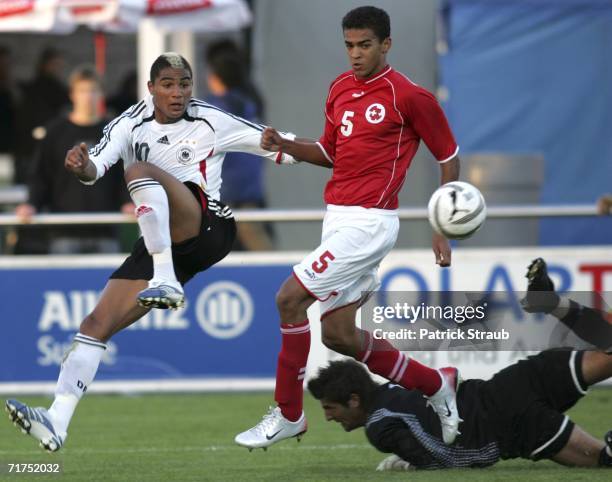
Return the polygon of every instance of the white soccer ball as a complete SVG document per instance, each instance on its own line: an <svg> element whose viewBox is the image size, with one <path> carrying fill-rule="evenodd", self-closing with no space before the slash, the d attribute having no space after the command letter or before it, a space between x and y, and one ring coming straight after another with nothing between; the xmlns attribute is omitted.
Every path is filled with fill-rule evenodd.
<svg viewBox="0 0 612 482"><path fill-rule="evenodd" d="M428 206L428 213L430 224L435 231L449 239L466 239L476 232L482 225L486 217L486 204L481 192L474 186L465 182L456 181L445 184L437 189L431 197Z"/></svg>

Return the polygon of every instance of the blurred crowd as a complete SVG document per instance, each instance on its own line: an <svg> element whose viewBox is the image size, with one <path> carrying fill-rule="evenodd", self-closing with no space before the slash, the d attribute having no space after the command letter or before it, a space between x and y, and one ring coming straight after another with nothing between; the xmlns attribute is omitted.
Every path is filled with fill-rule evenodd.
<svg viewBox="0 0 612 482"><path fill-rule="evenodd" d="M132 215L134 209L124 183L121 163L116 164L111 171L93 186L84 186L63 168L65 154L72 146L84 142L91 148L102 136L103 128L110 120L138 102L137 72L129 72L112 95L105 94L103 81L92 66L82 65L67 73L65 53L49 47L40 53L33 79L17 82L12 75L13 56L8 48L0 46L0 155L12 163L13 178L5 180L5 186L11 184L25 186L28 200L14 207L14 213L27 224L36 213L119 212ZM25 224L3 234L2 252L17 254L63 254L114 253L127 250L137 235L136 228L130 225L122 227L109 225L32 226ZM204 58L208 93L200 97L212 104L234 114L259 123L264 120L264 102L250 79L247 59L240 47L231 40L219 40L209 45ZM263 158L241 153L233 153L226 156L222 174L223 181L221 199L233 208L254 209L266 207ZM266 223L239 223L235 250L268 250L273 248L273 231Z"/></svg>
<svg viewBox="0 0 612 482"><path fill-rule="evenodd" d="M138 102L138 83L136 71L128 72L113 93L105 93L104 82L91 66L79 66L71 72L67 72L65 53L50 46L40 53L32 79L20 81L13 78L14 53L0 44L0 191L16 184L25 188L27 199L21 203L0 205L4 212L13 212L26 224L0 231L0 253L29 254L59 254L112 253L129 250L138 233L135 225L35 226L27 224L37 213L116 212L133 215L133 208L123 179L121 162L110 173L92 187L82 185L63 168L65 151L81 142L94 146L102 135L103 128L110 120ZM219 40L209 44L203 59L204 69L195 73L196 79L206 73L206 93L197 95L208 102L234 114L259 123L265 123L265 108L263 100L250 79L247 55L233 40ZM233 153L226 156L222 174L221 200L232 207L239 209L259 209L267 207L263 159L249 154ZM242 223L238 224L237 250L271 250L274 246L274 233L269 223ZM612 195L602 195L598 202L598 212L603 215L612 214Z"/></svg>

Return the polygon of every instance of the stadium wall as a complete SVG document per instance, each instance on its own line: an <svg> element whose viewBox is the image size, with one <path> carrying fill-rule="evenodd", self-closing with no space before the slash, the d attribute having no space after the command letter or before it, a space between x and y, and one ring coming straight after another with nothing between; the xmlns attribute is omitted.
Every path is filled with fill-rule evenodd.
<svg viewBox="0 0 612 482"><path fill-rule="evenodd" d="M187 285L188 307L179 311L155 311L111 340L91 390L97 392L232 390L272 390L280 338L273 294L305 253L291 252L274 254L234 254ZM52 392L62 357L82 319L94 306L107 277L122 258L115 256L0 257L0 287L4 300L0 307L0 389L1 393ZM433 256L429 250L393 251L381 265L382 289L398 291L498 291L507 293L511 301L513 292L525 290L525 269L531 259L541 256L546 259L560 291L612 291L612 247L587 248L505 249L457 249L453 254L453 268L441 270L433 264ZM457 365L465 377L486 377L526 353L516 352L414 352L416 357L434 366ZM312 350L307 375L311 376L320 366L336 355L326 350L320 341L319 313L316 303L309 312L313 334Z"/></svg>

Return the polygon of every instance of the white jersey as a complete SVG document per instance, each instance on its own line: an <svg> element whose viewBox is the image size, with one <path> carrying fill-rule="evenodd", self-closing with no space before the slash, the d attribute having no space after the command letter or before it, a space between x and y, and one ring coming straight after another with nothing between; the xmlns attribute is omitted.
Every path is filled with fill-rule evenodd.
<svg viewBox="0 0 612 482"><path fill-rule="evenodd" d="M152 96L148 97L131 107L104 128L102 140L89 150L89 155L97 170L96 180L103 176L120 158L124 163L124 169L134 162L148 162L157 166L175 177L182 182L190 181L200 186L210 197L219 200L222 164L226 153L237 151L260 155L282 164L291 164L298 161L286 154L266 151L260 147L261 133L265 127L226 112L203 101L193 98L189 102L183 118L175 123L161 124L155 120ZM293 134L282 133L284 137L295 138Z"/></svg>

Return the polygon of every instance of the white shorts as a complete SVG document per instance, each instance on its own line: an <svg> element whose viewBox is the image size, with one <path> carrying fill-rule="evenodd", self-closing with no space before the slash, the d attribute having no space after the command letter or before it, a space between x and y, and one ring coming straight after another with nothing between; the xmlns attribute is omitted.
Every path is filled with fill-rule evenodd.
<svg viewBox="0 0 612 482"><path fill-rule="evenodd" d="M376 290L379 286L378 268L382 260L394 246L398 235L399 221L396 211L364 208L360 207L328 205L323 224L321 245L304 258L301 262L293 267L294 276L307 291L321 302L321 318L333 311L347 305L362 301L363 292Z"/></svg>

